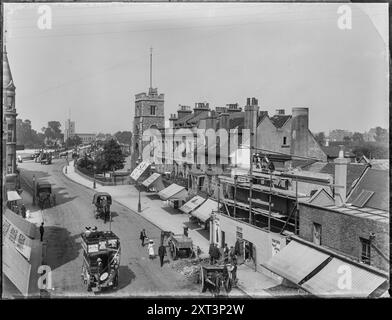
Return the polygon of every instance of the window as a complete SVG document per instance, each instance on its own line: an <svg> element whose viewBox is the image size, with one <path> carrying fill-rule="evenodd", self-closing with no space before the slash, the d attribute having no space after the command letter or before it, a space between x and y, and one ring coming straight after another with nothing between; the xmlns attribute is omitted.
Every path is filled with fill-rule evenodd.
<svg viewBox="0 0 392 320"><path fill-rule="evenodd" d="M286 145L287 143L287 137L283 137L283 145Z"/></svg>
<svg viewBox="0 0 392 320"><path fill-rule="evenodd" d="M321 245L321 225L317 223L313 223L313 243L318 244L316 245Z"/></svg>
<svg viewBox="0 0 392 320"><path fill-rule="evenodd" d="M150 114L152 115L156 115L156 106L152 105L150 107Z"/></svg>
<svg viewBox="0 0 392 320"><path fill-rule="evenodd" d="M12 108L13 106L13 98L12 96L8 96L7 99L7 108Z"/></svg>
<svg viewBox="0 0 392 320"><path fill-rule="evenodd" d="M368 239L360 238L361 244L361 262L366 264L370 265L371 257L370 240Z"/></svg>

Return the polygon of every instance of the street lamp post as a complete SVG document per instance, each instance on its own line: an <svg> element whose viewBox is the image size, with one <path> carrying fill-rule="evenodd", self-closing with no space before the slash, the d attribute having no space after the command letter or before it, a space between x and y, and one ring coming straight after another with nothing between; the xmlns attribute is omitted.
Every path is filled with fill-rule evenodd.
<svg viewBox="0 0 392 320"><path fill-rule="evenodd" d="M35 176L34 174L32 180L33 178L33 205L37 204L36 203L36 192L35 188L36 190L35 181Z"/></svg>
<svg viewBox="0 0 392 320"><path fill-rule="evenodd" d="M139 192L138 197L138 212L141 213L141 192L140 185L138 182L138 188Z"/></svg>

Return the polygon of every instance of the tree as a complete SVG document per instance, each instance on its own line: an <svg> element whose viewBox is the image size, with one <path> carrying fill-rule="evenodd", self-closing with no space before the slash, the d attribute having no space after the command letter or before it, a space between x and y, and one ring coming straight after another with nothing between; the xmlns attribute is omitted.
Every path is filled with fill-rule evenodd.
<svg viewBox="0 0 392 320"><path fill-rule="evenodd" d="M376 127L375 130L375 137L376 142L382 143L386 143L388 140L388 133L387 129L384 129L380 127Z"/></svg>
<svg viewBox="0 0 392 320"><path fill-rule="evenodd" d="M112 139L104 143L103 150L98 158L102 159L100 161L103 163L99 165L101 170L104 172L113 171L118 170L124 168L124 162L125 158L122 152L120 145L113 139ZM98 163L97 166L98 168Z"/></svg>
<svg viewBox="0 0 392 320"><path fill-rule="evenodd" d="M386 159L389 157L389 153L388 146L386 146L382 144L374 142L364 142L366 143L361 143L361 144L354 147L352 151L355 155L357 159L364 155L366 157L370 159Z"/></svg>
<svg viewBox="0 0 392 320"><path fill-rule="evenodd" d="M117 140L120 144L121 143L125 144L130 145L132 140L132 132L128 131L119 131L115 133L114 136Z"/></svg>
<svg viewBox="0 0 392 320"><path fill-rule="evenodd" d="M359 133L360 132L355 132L352 137L352 141L357 143L361 143L364 142L363 134Z"/></svg>
<svg viewBox="0 0 392 320"><path fill-rule="evenodd" d="M345 143L349 143L351 140L350 136L344 136L343 140Z"/></svg>
<svg viewBox="0 0 392 320"><path fill-rule="evenodd" d="M46 141L49 145L57 146L59 142L63 140L64 135L62 134L61 129L60 130L61 125L59 121L49 121L48 123L48 127L44 127L41 129L44 134Z"/></svg>
<svg viewBox="0 0 392 320"><path fill-rule="evenodd" d="M323 132L318 133L315 137L316 140L321 146L325 145L325 133Z"/></svg>
<svg viewBox="0 0 392 320"><path fill-rule="evenodd" d="M73 135L66 140L66 144L67 148L71 148L79 146L82 142L82 139L77 135Z"/></svg>

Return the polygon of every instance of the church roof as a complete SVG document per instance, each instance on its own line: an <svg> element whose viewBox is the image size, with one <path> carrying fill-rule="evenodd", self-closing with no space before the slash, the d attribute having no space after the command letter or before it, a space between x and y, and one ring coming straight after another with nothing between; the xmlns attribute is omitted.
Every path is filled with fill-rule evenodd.
<svg viewBox="0 0 392 320"><path fill-rule="evenodd" d="M14 88L13 80L9 64L6 48L4 48L3 53L3 89L10 88Z"/></svg>

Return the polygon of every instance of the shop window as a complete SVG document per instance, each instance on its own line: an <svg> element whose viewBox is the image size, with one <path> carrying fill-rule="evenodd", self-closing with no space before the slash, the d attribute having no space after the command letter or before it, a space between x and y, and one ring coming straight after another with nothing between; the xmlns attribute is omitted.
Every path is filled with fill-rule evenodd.
<svg viewBox="0 0 392 320"><path fill-rule="evenodd" d="M360 238L361 244L361 262L366 264L370 265L371 259L371 255L370 240L368 239Z"/></svg>

